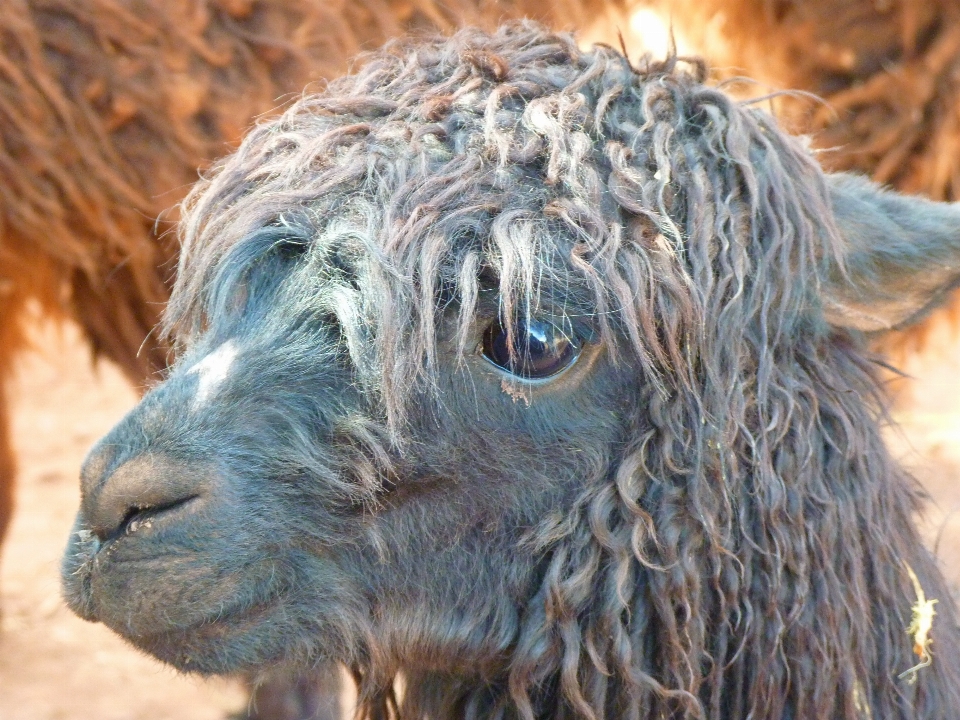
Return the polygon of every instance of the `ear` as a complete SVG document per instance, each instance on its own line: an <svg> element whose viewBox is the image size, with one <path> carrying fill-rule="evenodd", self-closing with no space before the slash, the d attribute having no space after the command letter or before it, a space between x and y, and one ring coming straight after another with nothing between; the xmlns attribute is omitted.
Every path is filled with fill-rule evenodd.
<svg viewBox="0 0 960 720"><path fill-rule="evenodd" d="M918 321L933 309L947 300L951 291L960 284L960 203L940 203L914 196L904 196L884 189L864 178L848 174L827 175L827 181L833 213L841 244L839 253L841 261L828 268L823 287L823 305L826 318L831 324L869 332L903 328Z"/></svg>

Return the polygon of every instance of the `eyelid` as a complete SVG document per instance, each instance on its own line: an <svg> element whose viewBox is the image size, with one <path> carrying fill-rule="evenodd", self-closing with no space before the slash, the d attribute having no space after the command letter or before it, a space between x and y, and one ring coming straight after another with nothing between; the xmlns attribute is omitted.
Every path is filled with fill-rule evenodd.
<svg viewBox="0 0 960 720"><path fill-rule="evenodd" d="M536 334L526 331L527 323L521 319L510 324L515 335L512 342L508 342L506 325L501 319L497 318L490 323L484 332L483 339L478 350L483 357L501 372L509 374L513 378L527 383L548 382L575 364L582 352L583 342L569 322L557 323L546 320L533 319L532 324L537 326ZM520 356L521 351L526 354Z"/></svg>

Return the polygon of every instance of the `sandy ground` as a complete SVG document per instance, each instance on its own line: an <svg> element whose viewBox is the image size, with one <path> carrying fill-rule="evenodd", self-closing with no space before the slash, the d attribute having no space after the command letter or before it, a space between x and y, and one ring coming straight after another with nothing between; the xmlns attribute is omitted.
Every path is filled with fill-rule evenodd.
<svg viewBox="0 0 960 720"><path fill-rule="evenodd" d="M207 681L180 675L130 647L104 627L79 620L61 603L59 587L59 562L78 503L78 467L89 446L108 429L136 402L136 394L115 368L102 362L95 371L75 329L71 327L58 334L49 327L39 338L44 350L24 357L14 388L14 430L20 465L18 508L0 566L0 605L4 609L0 639L0 720L218 720L242 708L246 697L237 683L223 680Z"/></svg>
<svg viewBox="0 0 960 720"><path fill-rule="evenodd" d="M942 323L931 334L927 348L922 355L914 356L897 365L913 379L900 385L893 412L895 424L887 433L887 440L895 455L922 484L930 496L930 501L920 522L929 546L935 550L946 576L953 586L955 596L960 598L960 479L960 338L957 331Z"/></svg>
<svg viewBox="0 0 960 720"><path fill-rule="evenodd" d="M0 566L0 603L4 611L0 641L0 720L218 720L243 707L244 693L237 683L228 680L206 681L179 675L129 647L104 628L78 620L64 606L59 596L58 565L78 501L77 469L88 446L134 404L136 395L114 368L102 363L94 371L87 352L73 327L57 333L48 327L38 335L39 350L23 358L15 386L15 440L21 464L18 510ZM895 452L928 488L933 499L923 525L932 546L939 536L938 552L952 581L960 585L960 341L940 338L923 357L913 359L903 366L914 378L896 414L902 428L890 435Z"/></svg>

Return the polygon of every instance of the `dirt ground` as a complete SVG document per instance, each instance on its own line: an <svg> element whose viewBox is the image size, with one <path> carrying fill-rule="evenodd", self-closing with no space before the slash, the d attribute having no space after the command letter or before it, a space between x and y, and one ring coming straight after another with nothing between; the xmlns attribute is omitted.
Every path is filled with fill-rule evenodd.
<svg viewBox="0 0 960 720"><path fill-rule="evenodd" d="M3 613L0 641L0 720L218 720L243 707L244 693L237 682L205 681L179 674L131 648L101 625L84 622L67 610L59 596L59 563L78 503L78 467L88 447L136 402L136 394L115 368L101 362L95 370L75 328L69 327L58 333L48 326L38 335L39 351L24 357L13 389L15 442L20 464L17 510L0 565L0 603Z"/></svg>
<svg viewBox="0 0 960 720"><path fill-rule="evenodd" d="M896 365L912 378L907 381L897 381L893 417L895 424L887 430L887 440L895 455L922 484L931 498L924 515L920 520L928 546L934 549L947 578L953 587L955 597L960 598L960 331L942 322L935 326L923 354L912 356Z"/></svg>
<svg viewBox="0 0 960 720"><path fill-rule="evenodd" d="M23 359L13 391L15 406L15 440L20 460L18 509L0 567L0 603L4 611L0 636L0 720L218 720L242 708L245 695L237 682L226 680L207 681L182 676L124 644L105 628L76 619L64 606L59 596L58 565L78 501L77 469L87 448L135 403L135 393L114 368L102 362L95 370L76 330L70 327L58 332L48 326L37 334L38 350ZM914 377L895 415L901 426L889 436L898 456L913 469L934 497L923 526L932 546L939 536L938 552L952 581L960 585L960 340L947 338L942 330L925 354L902 365Z"/></svg>

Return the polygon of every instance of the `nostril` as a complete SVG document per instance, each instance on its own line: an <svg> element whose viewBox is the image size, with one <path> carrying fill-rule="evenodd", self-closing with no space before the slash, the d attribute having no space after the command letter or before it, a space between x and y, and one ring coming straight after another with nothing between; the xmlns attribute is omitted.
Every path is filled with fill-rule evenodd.
<svg viewBox="0 0 960 720"><path fill-rule="evenodd" d="M199 495L192 495L176 500L160 506L134 506L129 509L117 528L108 536L102 539L107 540L123 535L132 534L143 528L151 528L155 520L171 516L174 512L183 509L195 500L199 499Z"/></svg>
<svg viewBox="0 0 960 720"><path fill-rule="evenodd" d="M158 522L170 522L196 505L206 493L210 479L206 474L193 472L189 464L155 455L149 455L128 460L94 484L84 488L82 503L82 515L87 527L102 541L141 530L147 524Z"/></svg>

